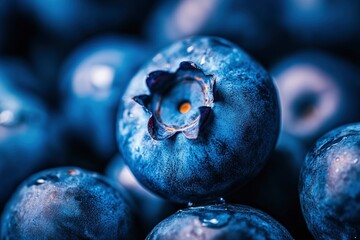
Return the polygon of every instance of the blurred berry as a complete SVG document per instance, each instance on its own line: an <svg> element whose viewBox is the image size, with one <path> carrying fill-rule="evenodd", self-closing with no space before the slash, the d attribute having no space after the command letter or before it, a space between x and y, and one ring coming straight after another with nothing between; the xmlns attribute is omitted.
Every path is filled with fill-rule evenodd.
<svg viewBox="0 0 360 240"><path fill-rule="evenodd" d="M196 35L213 35L226 38L238 44L244 49L257 57L266 58L277 54L287 48L285 41L280 41L281 33L275 17L278 10L277 5L271 1L262 0L258 1L238 0L168 0L159 1L158 6L152 14L147 22L145 31L148 37L156 44L163 46L183 38Z"/></svg>
<svg viewBox="0 0 360 240"><path fill-rule="evenodd" d="M48 149L47 140L48 114L44 106L29 92L23 90L27 88L29 79L26 71L22 72L20 67L8 68L8 62L2 60L0 63L0 176L2 176L0 183L0 207L18 184L28 176L46 165L45 159ZM14 71L15 69L20 71Z"/></svg>
<svg viewBox="0 0 360 240"><path fill-rule="evenodd" d="M273 66L272 72L275 78L275 82L278 88L280 98L282 117L282 130L284 133L299 139L309 147L316 139L329 130L342 124L360 120L360 100L359 96L360 86L360 71L350 63L325 53L310 51L296 54L284 59L283 61Z"/></svg>

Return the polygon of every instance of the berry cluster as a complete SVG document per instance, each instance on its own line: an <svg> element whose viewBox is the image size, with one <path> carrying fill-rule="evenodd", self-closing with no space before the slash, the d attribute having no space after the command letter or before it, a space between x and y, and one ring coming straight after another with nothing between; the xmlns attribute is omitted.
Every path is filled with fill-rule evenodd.
<svg viewBox="0 0 360 240"><path fill-rule="evenodd" d="M0 0L0 239L176 239L360 239L360 81L360 2L356 0L274 0L134 0L130 1L114 0L101 1L91 0Z"/></svg>

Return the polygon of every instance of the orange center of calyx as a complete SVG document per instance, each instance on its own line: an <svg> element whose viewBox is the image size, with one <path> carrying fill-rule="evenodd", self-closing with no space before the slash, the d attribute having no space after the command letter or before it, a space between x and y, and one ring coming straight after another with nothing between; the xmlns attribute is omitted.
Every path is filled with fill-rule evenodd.
<svg viewBox="0 0 360 240"><path fill-rule="evenodd" d="M191 109L191 104L188 102L182 102L184 103L180 104L179 108L179 112L183 114L184 114L190 111Z"/></svg>

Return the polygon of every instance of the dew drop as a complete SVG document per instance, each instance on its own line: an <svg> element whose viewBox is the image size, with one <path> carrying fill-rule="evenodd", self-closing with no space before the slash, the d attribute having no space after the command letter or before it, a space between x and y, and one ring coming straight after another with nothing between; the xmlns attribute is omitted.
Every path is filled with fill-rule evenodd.
<svg viewBox="0 0 360 240"><path fill-rule="evenodd" d="M27 185L29 187L33 186L34 185L38 186L39 185L43 184L47 182L48 183L54 183L59 181L59 176L54 174L48 174L44 176L42 176L42 177L35 180L30 181Z"/></svg>
<svg viewBox="0 0 360 240"><path fill-rule="evenodd" d="M37 179L36 182L37 185L40 185L46 182L44 179L40 178L41 179Z"/></svg>
<svg viewBox="0 0 360 240"><path fill-rule="evenodd" d="M334 160L337 162L339 162L340 158L338 157Z"/></svg>
<svg viewBox="0 0 360 240"><path fill-rule="evenodd" d="M358 163L358 158L355 158L353 161L354 164Z"/></svg>
<svg viewBox="0 0 360 240"><path fill-rule="evenodd" d="M203 56L200 61L200 65L206 64L205 63L206 59L205 56Z"/></svg>
<svg viewBox="0 0 360 240"><path fill-rule="evenodd" d="M190 46L186 49L187 53L192 53L194 49L194 46Z"/></svg>
<svg viewBox="0 0 360 240"><path fill-rule="evenodd" d="M211 211L213 212L209 212L203 213L200 217L199 215L199 219L203 226L213 228L221 228L227 225L229 222L232 216L228 213L224 211Z"/></svg>
<svg viewBox="0 0 360 240"><path fill-rule="evenodd" d="M219 220L215 218L211 218L213 219L203 219L203 223L209 224L209 223L213 225L215 225L219 223Z"/></svg>

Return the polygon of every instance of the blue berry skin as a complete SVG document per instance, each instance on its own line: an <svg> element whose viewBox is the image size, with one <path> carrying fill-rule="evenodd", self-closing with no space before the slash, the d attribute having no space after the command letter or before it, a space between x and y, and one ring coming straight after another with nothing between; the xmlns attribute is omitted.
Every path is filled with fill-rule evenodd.
<svg viewBox="0 0 360 240"><path fill-rule="evenodd" d="M278 6L281 12L279 14L284 29L292 36L295 41L302 43L307 43L316 44L322 47L327 46L333 46L337 47L342 44L352 42L356 44L360 35L360 2L356 0L350 0L346 1L338 0L315 0L310 2L293 0L280 0Z"/></svg>
<svg viewBox="0 0 360 240"><path fill-rule="evenodd" d="M64 117L68 128L68 135L94 150L97 155L103 159L110 159L116 152L116 137L115 133L116 119L116 115L119 101L127 85L131 78L141 66L149 54L145 44L135 39L117 36L105 36L91 40L83 45L71 55L64 65L60 82L62 93Z"/></svg>
<svg viewBox="0 0 360 240"><path fill-rule="evenodd" d="M360 232L359 228L360 220L360 202L359 198L360 194L360 167L359 163L360 155L360 123L353 123L333 130L320 138L308 153L303 167L299 184L300 197L301 207L309 229L316 239L355 239L360 237Z"/></svg>
<svg viewBox="0 0 360 240"><path fill-rule="evenodd" d="M134 76L123 98L118 115L118 144L126 162L140 183L159 195L176 202L195 202L220 197L251 180L261 169L275 144L279 129L279 110L277 94L271 79L264 69L238 47L224 39L212 37L194 37L177 42L158 54Z"/></svg>
<svg viewBox="0 0 360 240"><path fill-rule="evenodd" d="M28 89L26 84L31 83L30 79L20 66L14 63L0 61L0 175L2 179L0 182L0 209L17 185L27 177L46 165L45 159L47 155L48 147L47 141L48 137L46 132L49 116L43 104L39 101L29 92L24 92L23 87Z"/></svg>
<svg viewBox="0 0 360 240"><path fill-rule="evenodd" d="M360 72L358 68L340 58L325 53L314 51L304 51L290 56L273 66L271 71L274 77L278 90L280 99L282 116L282 130L280 136L285 134L298 139L309 147L321 136L332 129L347 123L355 122L360 120L360 104L359 100L360 82Z"/></svg>
<svg viewBox="0 0 360 240"><path fill-rule="evenodd" d="M8 203L3 213L1 227L2 225L1 239L133 239L133 229L134 225L132 212L123 195L113 184L103 177L95 173L83 170L79 168L64 167L44 171L36 174L31 177L22 184L14 194Z"/></svg>
<svg viewBox="0 0 360 240"><path fill-rule="evenodd" d="M219 239L242 239L263 240L280 239L284 240L289 239L293 239L284 227L268 215L256 209L242 205L220 204L212 205L193 207L181 210L159 223L147 237L146 240L160 239L164 240L193 239L193 240L202 239L212 240Z"/></svg>
<svg viewBox="0 0 360 240"><path fill-rule="evenodd" d="M109 164L106 169L106 176L112 180L127 191L133 202L137 207L138 214L140 217L141 224L144 229L144 232L149 233L156 224L173 213L179 208L170 202L155 195L140 185L132 173L127 165L125 165L124 161L121 155L117 155Z"/></svg>

